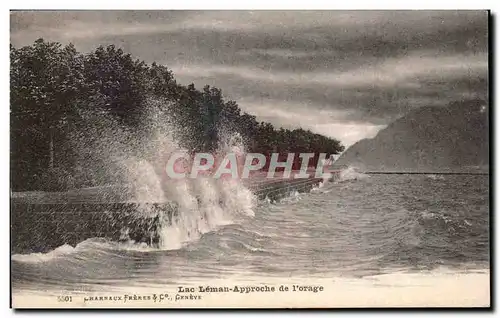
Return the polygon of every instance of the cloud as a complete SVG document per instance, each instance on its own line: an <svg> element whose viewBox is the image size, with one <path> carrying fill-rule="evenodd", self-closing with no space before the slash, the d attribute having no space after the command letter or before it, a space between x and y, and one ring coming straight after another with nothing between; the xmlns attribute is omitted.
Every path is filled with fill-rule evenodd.
<svg viewBox="0 0 500 318"><path fill-rule="evenodd" d="M40 36L50 37L60 40L100 40L104 37L156 36L162 34L166 37L174 36L179 44L185 43L197 46L213 46L214 50L225 51L233 43L235 49L260 49L264 50L285 49L318 51L323 49L329 51L336 47L342 53L351 53L388 54L387 50L400 51L406 47L410 50L420 47L460 45L456 38L467 36L480 40L479 46L488 40L479 39L478 35L484 34L487 29L486 11L254 11L60 11L13 11L11 15L11 36L14 41L21 42ZM216 47L217 42L223 46Z"/></svg>
<svg viewBox="0 0 500 318"><path fill-rule="evenodd" d="M405 80L432 75L443 77L456 73L486 73L488 67L487 54L471 55L433 56L431 52L416 52L411 55L398 59L387 59L378 64L370 65L347 71L337 72L323 72L319 71L298 73L285 71L267 70L246 67L219 65L170 65L174 73L183 76L228 76L239 77L246 80L297 85L327 85L342 88L372 86L395 86Z"/></svg>
<svg viewBox="0 0 500 318"><path fill-rule="evenodd" d="M358 141L362 139L371 138L375 137L379 131L388 126L384 125L375 125L367 123L361 124L330 123L328 124L324 124L316 125L310 128L313 132L341 140L346 149Z"/></svg>
<svg viewBox="0 0 500 318"><path fill-rule="evenodd" d="M192 81L199 85L208 84L219 87L226 87L223 91L225 95L243 105L245 100L252 100L254 109L246 109L250 113L261 116L259 103L272 103L275 112L285 117L291 105L317 111L327 109L343 113L343 120L365 121L378 125L383 125L403 115L410 110L422 106L434 105L439 106L445 105L451 101L472 96L484 98L487 94L487 72L488 66L486 54L480 54L437 56L427 52L417 52L409 56L382 60L378 63L341 72L291 72L269 71L243 66L227 66L191 65L172 67L177 78L186 84Z"/></svg>
<svg viewBox="0 0 500 318"><path fill-rule="evenodd" d="M17 46L30 44L40 36L50 41L73 42L79 51L89 51L100 45L116 44L136 57L150 63L154 61L164 64L173 70L178 81L185 84L193 82L199 87L207 84L221 88L227 97L237 101L245 111L278 125L310 128L314 131L338 137L345 143L366 136L415 108L428 105L441 106L458 99L487 96L488 66L488 24L486 11L73 11L61 12L37 11L11 13L11 43Z"/></svg>
<svg viewBox="0 0 500 318"><path fill-rule="evenodd" d="M280 118L289 122L314 124L329 123L333 121L345 120L353 110L320 109L317 105L313 105L305 103L283 102L272 100L259 103L254 101L248 101L244 99L239 104L244 111L249 112L256 116L270 118Z"/></svg>
<svg viewBox="0 0 500 318"><path fill-rule="evenodd" d="M272 101L265 103L257 103L242 101L239 106L245 111L250 112L255 115L260 119L282 127L293 129L298 127L333 138L340 140L346 147L351 145L360 139L374 137L378 131L386 127L386 125L376 125L368 122L358 121L354 121L346 119L352 115L352 110L349 111L345 110L341 111L329 109L319 109L313 106L306 104L285 103L276 101Z"/></svg>

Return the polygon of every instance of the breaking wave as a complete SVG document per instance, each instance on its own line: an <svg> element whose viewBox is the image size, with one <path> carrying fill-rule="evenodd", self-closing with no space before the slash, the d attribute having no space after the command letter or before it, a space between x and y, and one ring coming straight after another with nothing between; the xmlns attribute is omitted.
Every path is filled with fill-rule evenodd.
<svg viewBox="0 0 500 318"><path fill-rule="evenodd" d="M187 243L197 240L205 233L216 230L218 227L239 222L242 218L254 216L255 197L252 192L241 183L239 179L207 178L200 177L193 179L187 178L162 180L156 170L149 162L142 161L131 169L131 173L139 173L141 178L133 177L136 191L134 197L138 202L172 202L176 204L177 213L170 217L167 210L160 217L161 226L160 233L160 249L178 249ZM219 153L231 152L235 146L244 152L244 145L235 143L241 140L240 136L236 134L228 137L228 141L220 146Z"/></svg>
<svg viewBox="0 0 500 318"><path fill-rule="evenodd" d="M363 180L369 178L370 176L359 171L357 167L351 166L350 166L341 171L337 180L335 181L340 182L352 180Z"/></svg>

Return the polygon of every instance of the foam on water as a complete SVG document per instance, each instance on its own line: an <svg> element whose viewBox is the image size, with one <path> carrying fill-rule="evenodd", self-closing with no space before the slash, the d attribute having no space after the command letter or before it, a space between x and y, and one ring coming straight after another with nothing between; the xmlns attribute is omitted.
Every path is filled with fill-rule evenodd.
<svg viewBox="0 0 500 318"><path fill-rule="evenodd" d="M164 166L165 159L175 152L188 152L177 144L175 137L167 122L158 118L164 118L158 108L152 107L144 117L144 121L147 125L146 133L141 139L141 149L151 161L137 160L133 157L128 158L122 162L127 166L127 181L134 185L133 199L140 202L174 202L177 206L177 211L172 218L166 210L160 217L161 226L160 233L160 248L165 250L180 249L186 244L197 240L205 233L216 230L218 227L237 222L243 217L253 216L254 198L253 193L238 180L228 180L198 177L198 178L171 179L165 178ZM216 152L221 155L231 152L237 152L244 153L245 149L241 136L237 134L226 133L221 135L219 146Z"/></svg>
<svg viewBox="0 0 500 318"><path fill-rule="evenodd" d="M426 175L427 180L428 179L435 180L445 180L445 177L443 175L429 174L430 175Z"/></svg>
<svg viewBox="0 0 500 318"><path fill-rule="evenodd" d="M58 294L67 287L76 297L75 283L86 287L85 293L114 289L119 293L138 288L170 290L185 284L224 286L249 280L259 284L264 280L268 284L298 284L306 282L324 286L330 301L333 294L340 305L361 305L363 301L370 305L421 305L438 303L462 305L473 301L487 301L488 273L487 225L482 221L487 215L487 210L477 205L477 195L473 193L468 205L450 206L446 211L433 206L437 195L444 202L456 193L418 176L408 186L408 179L400 176L375 176L365 181L339 183L331 182L320 190L329 191L302 195L301 199L280 204L259 206L255 217L249 218L244 212L234 213L209 199L221 194L222 185L211 179L200 179L178 187L181 192L199 196L193 215L203 215L204 208L220 207L208 215L214 216L206 227L195 222L194 228L200 226L200 237L186 243L172 244L168 251L149 248L133 242L119 243L93 239L80 244L68 254L60 254L44 264L21 264L13 263L15 293L43 288ZM393 189L402 189L404 195L392 195ZM298 295L296 301L317 299ZM189 228L179 223L171 231ZM232 224L217 226L225 221ZM420 206L422 199L429 203ZM215 282L219 277L227 280ZM465 187L463 191L466 195L469 188ZM84 273L81 268L90 269Z"/></svg>
<svg viewBox="0 0 500 318"><path fill-rule="evenodd" d="M254 216L253 208L255 203L255 198L252 192L237 179L226 179L222 178L216 179L208 177L199 177L194 179L187 178L174 180L169 180L164 185L167 195L167 199L178 204L178 212L170 224L165 217L162 223L160 235L160 248L165 249L179 249L184 245L200 238L202 234L215 230L221 226L237 222L243 217ZM223 154L229 151L234 151L234 147L238 147L242 151L245 147L241 144L235 144L235 140L241 140L240 136L236 134L229 137L229 142L220 146L219 153Z"/></svg>
<svg viewBox="0 0 500 318"><path fill-rule="evenodd" d="M370 177L368 175L358 171L358 168L353 166L349 166L348 168L341 171L339 175L339 178L335 181L340 182L351 180L362 180Z"/></svg>
<svg viewBox="0 0 500 318"><path fill-rule="evenodd" d="M169 123L168 113L162 105L150 105L142 118L143 128L140 134L131 136L117 121L110 117L102 116L98 118L89 115L89 128L85 130L89 135L74 136L73 140L76 151L80 151L84 158L91 148L92 155L99 167L94 167L113 179L115 183L124 185L126 201L139 203L138 215L145 216L155 213L147 203L170 202L177 206L178 211L172 218L171 211L164 211L160 216L161 227L159 231L160 241L160 249L178 249L187 243L197 240L205 233L216 230L218 227L238 222L243 218L254 216L255 197L252 192L237 179L215 179L211 178L181 179L167 179L165 171L166 160L172 153L188 152L179 145ZM216 152L222 156L229 152L244 153L245 147L240 135L228 133L222 136L219 146ZM73 249L70 245L64 245L48 253L42 254L33 254L33 259L49 259ZM14 259L21 261L27 259L16 255ZM143 248L132 244L127 244L133 248ZM99 138L95 138L95 132L99 132Z"/></svg>
<svg viewBox="0 0 500 318"><path fill-rule="evenodd" d="M12 255L11 259L18 262L31 263L37 263L46 262L57 258L63 256L71 254L76 251L77 247L73 247L67 244L65 244L49 252L45 253L18 254Z"/></svg>
<svg viewBox="0 0 500 318"><path fill-rule="evenodd" d="M163 221L160 236L160 247L163 249L179 249L186 243L199 239L202 234L215 230L221 226L237 222L242 213L248 216L253 216L252 198L253 194L239 183L227 182L223 180L197 179L193 180L185 179L175 181L169 185L171 192L177 197L172 197L178 205L178 212L171 222Z"/></svg>
<svg viewBox="0 0 500 318"><path fill-rule="evenodd" d="M345 276L358 277L381 274L392 273L397 283L414 274L393 272L402 268L414 271L446 264L469 264L473 262L485 262L487 254L483 236L487 229L479 200L483 195L471 193L469 184L461 190L439 187L441 182L426 182L422 185L417 177L411 184L399 177L376 176L362 183L368 176L351 166L340 172L335 183L324 180L309 194L300 195L294 191L279 204L260 207L255 216L256 203L254 194L238 180L204 178L175 180L162 178L161 160L154 160L182 150L165 127L160 125L137 143L137 152L144 152L150 160L132 153L108 156L116 159L112 165L120 165L123 179L132 186L131 202L175 202L179 211L171 218L167 211L161 215L160 250L130 241L117 243L99 239L90 239L72 247L66 244L46 254L13 255L12 260L26 264L14 268L19 287L36 281L38 289L42 280L64 284L66 279L69 283L94 284L97 280L101 286L116 286L117 280L125 287L137 282L159 288L165 281L193 279L201 283L204 277L215 277L234 272L244 273L248 271L260 278L286 274L286 278L318 275L330 277L330 282L338 282ZM244 153L244 147L239 136L229 134L216 151L221 155L236 151ZM463 195L474 195L467 205L456 205L455 193L460 190ZM442 200L441 206L451 205L445 210L434 208L437 196ZM339 297L351 289L339 286ZM381 286L375 286L372 297L378 295ZM393 284L392 279L387 279L383 284ZM80 268L90 268L85 272L77 272ZM369 278L356 281L365 284ZM415 285L423 280L419 277L415 281ZM151 212L146 208L141 213ZM440 286L437 280L433 286Z"/></svg>

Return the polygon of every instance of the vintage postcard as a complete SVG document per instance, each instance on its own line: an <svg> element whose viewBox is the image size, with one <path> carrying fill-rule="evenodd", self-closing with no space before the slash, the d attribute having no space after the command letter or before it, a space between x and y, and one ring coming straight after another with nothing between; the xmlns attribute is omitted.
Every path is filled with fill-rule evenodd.
<svg viewBox="0 0 500 318"><path fill-rule="evenodd" d="M488 43L489 11L131 11L10 11L10 136L11 307L20 308L270 308L453 307L490 307L490 181Z"/></svg>

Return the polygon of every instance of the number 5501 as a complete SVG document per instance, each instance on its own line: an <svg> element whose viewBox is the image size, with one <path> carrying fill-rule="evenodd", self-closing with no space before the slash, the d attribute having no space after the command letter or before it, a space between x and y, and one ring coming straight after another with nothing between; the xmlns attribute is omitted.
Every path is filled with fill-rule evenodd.
<svg viewBox="0 0 500 318"><path fill-rule="evenodd" d="M58 302L72 302L72 296L58 296L57 298Z"/></svg>

